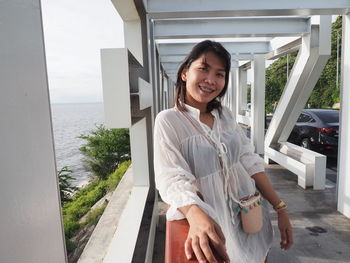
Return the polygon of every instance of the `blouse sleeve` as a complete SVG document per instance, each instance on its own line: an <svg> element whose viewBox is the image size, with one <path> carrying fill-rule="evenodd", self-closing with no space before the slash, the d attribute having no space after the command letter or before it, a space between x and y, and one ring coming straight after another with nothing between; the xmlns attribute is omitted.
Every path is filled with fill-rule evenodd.
<svg viewBox="0 0 350 263"><path fill-rule="evenodd" d="M263 159L257 154L253 152L255 148L239 124L236 123L236 130L239 134L241 143L240 160L241 163L249 175L251 176L255 174L260 172L264 172L264 163Z"/></svg>
<svg viewBox="0 0 350 263"><path fill-rule="evenodd" d="M191 172L190 168L180 151L180 140L174 128L166 119L163 114L158 114L155 122L154 135L154 165L156 186L164 202L170 205L170 207L167 212L167 220L179 220L185 218L183 214L177 208L197 203L206 213L212 217L216 215L211 207L200 199L197 194L198 188L194 185L195 178Z"/></svg>

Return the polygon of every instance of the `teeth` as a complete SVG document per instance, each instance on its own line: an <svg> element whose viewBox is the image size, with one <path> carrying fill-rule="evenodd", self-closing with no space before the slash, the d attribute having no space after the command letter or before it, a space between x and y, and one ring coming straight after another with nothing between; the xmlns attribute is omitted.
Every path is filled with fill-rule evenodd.
<svg viewBox="0 0 350 263"><path fill-rule="evenodd" d="M211 93L214 91L212 90L201 87L200 88L201 90L206 92Z"/></svg>

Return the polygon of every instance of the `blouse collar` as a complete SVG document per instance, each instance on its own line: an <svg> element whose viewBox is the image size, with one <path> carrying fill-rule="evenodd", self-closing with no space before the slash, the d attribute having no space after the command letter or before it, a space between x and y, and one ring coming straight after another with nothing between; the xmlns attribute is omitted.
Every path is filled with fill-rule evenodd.
<svg viewBox="0 0 350 263"><path fill-rule="evenodd" d="M200 121L199 116L200 118L200 110L187 104L184 104L185 108L190 116L191 116L197 120ZM211 112L215 118L219 117L217 116L218 112L217 109L213 109Z"/></svg>

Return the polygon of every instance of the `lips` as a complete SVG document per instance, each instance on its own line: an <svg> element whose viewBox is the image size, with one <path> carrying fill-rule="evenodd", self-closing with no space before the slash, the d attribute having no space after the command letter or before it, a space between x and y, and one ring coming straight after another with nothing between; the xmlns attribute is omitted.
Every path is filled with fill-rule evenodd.
<svg viewBox="0 0 350 263"><path fill-rule="evenodd" d="M211 93L215 91L206 87L203 87L199 85L199 89L204 92L209 93Z"/></svg>

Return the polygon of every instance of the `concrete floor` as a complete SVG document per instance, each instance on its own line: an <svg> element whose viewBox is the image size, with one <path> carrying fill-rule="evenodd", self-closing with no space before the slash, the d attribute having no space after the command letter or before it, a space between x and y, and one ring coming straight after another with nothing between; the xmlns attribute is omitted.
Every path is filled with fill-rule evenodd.
<svg viewBox="0 0 350 263"><path fill-rule="evenodd" d="M293 227L295 245L290 250L284 251L279 248L279 232L277 226L277 217L274 211L271 209L271 218L275 233L274 243L269 255L269 263L341 263L350 262L350 220L336 211L336 185L331 180L327 180L325 191L315 191L311 189L304 190L297 185L297 176L277 164L266 166L266 171L269 176L272 183L281 198L287 202L289 210L289 214ZM153 263L164 263L165 217L166 208L163 202L159 202L159 222L156 235L155 247L153 259Z"/></svg>

